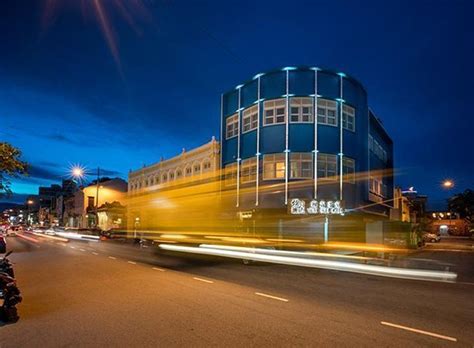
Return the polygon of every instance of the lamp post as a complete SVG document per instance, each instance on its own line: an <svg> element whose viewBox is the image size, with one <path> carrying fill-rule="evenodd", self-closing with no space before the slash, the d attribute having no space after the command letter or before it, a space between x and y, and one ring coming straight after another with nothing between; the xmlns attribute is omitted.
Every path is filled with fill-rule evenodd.
<svg viewBox="0 0 474 348"><path fill-rule="evenodd" d="M27 201L28 210L28 214L27 219L29 225L31 226L30 217L30 208L33 203L34 205L34 201L30 199L30 200Z"/></svg>

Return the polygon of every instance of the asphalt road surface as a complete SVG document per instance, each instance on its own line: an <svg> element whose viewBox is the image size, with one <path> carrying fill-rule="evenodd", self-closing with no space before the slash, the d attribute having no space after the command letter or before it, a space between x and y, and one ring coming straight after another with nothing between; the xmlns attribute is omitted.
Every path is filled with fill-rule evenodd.
<svg viewBox="0 0 474 348"><path fill-rule="evenodd" d="M18 323L0 326L0 347L75 347L79 346L110 347L180 346L193 347L280 347L284 346L379 347L474 346L474 278L472 272L474 254L469 247L455 250L431 246L414 257L425 258L441 257L446 262L452 262L452 268L462 272L459 283L443 283L385 278L350 273L267 264L244 265L236 261L165 256L156 255L154 248L141 248L109 242L72 242L43 241L36 243L12 237L8 241L18 281L24 300L19 306L20 319Z"/></svg>

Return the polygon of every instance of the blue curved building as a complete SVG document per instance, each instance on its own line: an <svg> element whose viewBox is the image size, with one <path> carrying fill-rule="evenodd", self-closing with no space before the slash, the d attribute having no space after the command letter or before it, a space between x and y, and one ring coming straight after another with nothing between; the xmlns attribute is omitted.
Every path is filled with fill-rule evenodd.
<svg viewBox="0 0 474 348"><path fill-rule="evenodd" d="M222 190L232 194L236 211L275 209L286 210L293 198L342 201L347 212L358 214L370 214L389 217L393 194L393 143L380 121L369 108L367 92L361 83L347 74L316 67L287 67L259 74L222 95L221 106L221 165L226 175Z"/></svg>

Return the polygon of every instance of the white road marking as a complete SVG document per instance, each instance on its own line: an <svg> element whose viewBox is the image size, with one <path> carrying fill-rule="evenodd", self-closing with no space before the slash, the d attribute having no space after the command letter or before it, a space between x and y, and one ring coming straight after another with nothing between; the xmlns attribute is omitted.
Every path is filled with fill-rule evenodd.
<svg viewBox="0 0 474 348"><path fill-rule="evenodd" d="M212 281L208 280L197 277L193 277L193 279L203 282L208 283L215 283Z"/></svg>
<svg viewBox="0 0 474 348"><path fill-rule="evenodd" d="M128 263L136 265L135 264L137 263L132 261L127 261Z"/></svg>
<svg viewBox="0 0 474 348"><path fill-rule="evenodd" d="M71 249L75 249L75 247L74 246L70 246Z"/></svg>
<svg viewBox="0 0 474 348"><path fill-rule="evenodd" d="M116 258L117 257L109 256L108 255L109 258L115 260Z"/></svg>
<svg viewBox="0 0 474 348"><path fill-rule="evenodd" d="M154 267L151 269L163 272L165 272L165 270L160 268Z"/></svg>
<svg viewBox="0 0 474 348"><path fill-rule="evenodd" d="M438 334L413 328L408 327L391 323L387 322L381 321L381 324L384 325L396 328L413 332L430 336L450 341L457 342L457 339L453 337Z"/></svg>
<svg viewBox="0 0 474 348"><path fill-rule="evenodd" d="M92 252L93 255L98 255L98 253L96 252Z"/></svg>
<svg viewBox="0 0 474 348"><path fill-rule="evenodd" d="M256 295L269 298L277 300L284 302L288 302L290 300L283 298L274 296L258 292L255 292Z"/></svg>
<svg viewBox="0 0 474 348"><path fill-rule="evenodd" d="M87 250L83 249L79 249L80 251L85 252Z"/></svg>

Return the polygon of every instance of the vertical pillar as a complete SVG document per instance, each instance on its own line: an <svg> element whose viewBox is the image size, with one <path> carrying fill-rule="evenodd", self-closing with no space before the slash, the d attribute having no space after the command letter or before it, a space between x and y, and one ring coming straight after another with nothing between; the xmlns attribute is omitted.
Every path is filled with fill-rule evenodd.
<svg viewBox="0 0 474 348"><path fill-rule="evenodd" d="M314 90L313 111L314 133L314 145L313 154L314 152L313 161L313 165L314 165L313 169L314 173L313 172L314 182L314 199L317 199L318 189L318 181L317 174L318 166L317 168L318 154L318 122L317 118L318 102L318 68L314 68Z"/></svg>
<svg viewBox="0 0 474 348"><path fill-rule="evenodd" d="M285 205L289 204L288 203L288 189L289 157L289 71L287 68L286 73L286 101L285 134Z"/></svg>
<svg viewBox="0 0 474 348"><path fill-rule="evenodd" d="M340 135L340 140L339 163L339 180L340 178L339 187L339 199L342 200L343 198L343 77L341 73L340 75L340 86L339 107Z"/></svg>
<svg viewBox="0 0 474 348"><path fill-rule="evenodd" d="M260 127L261 107L261 103L260 98L261 100L260 76L258 76L257 85L257 113L258 115L256 139L256 190L255 205L258 206L259 204L259 193L260 159Z"/></svg>
<svg viewBox="0 0 474 348"><path fill-rule="evenodd" d="M242 115L241 108L241 86L239 86L238 89L238 109L237 113L238 117L238 125L237 146L237 170L236 177L237 175L236 190L236 207L239 207L240 197L239 198L240 192L240 160L241 162L240 153L240 145L241 123L241 113Z"/></svg>
<svg viewBox="0 0 474 348"><path fill-rule="evenodd" d="M324 229L324 243L326 243L328 242L329 226L329 220L327 215L325 216Z"/></svg>

